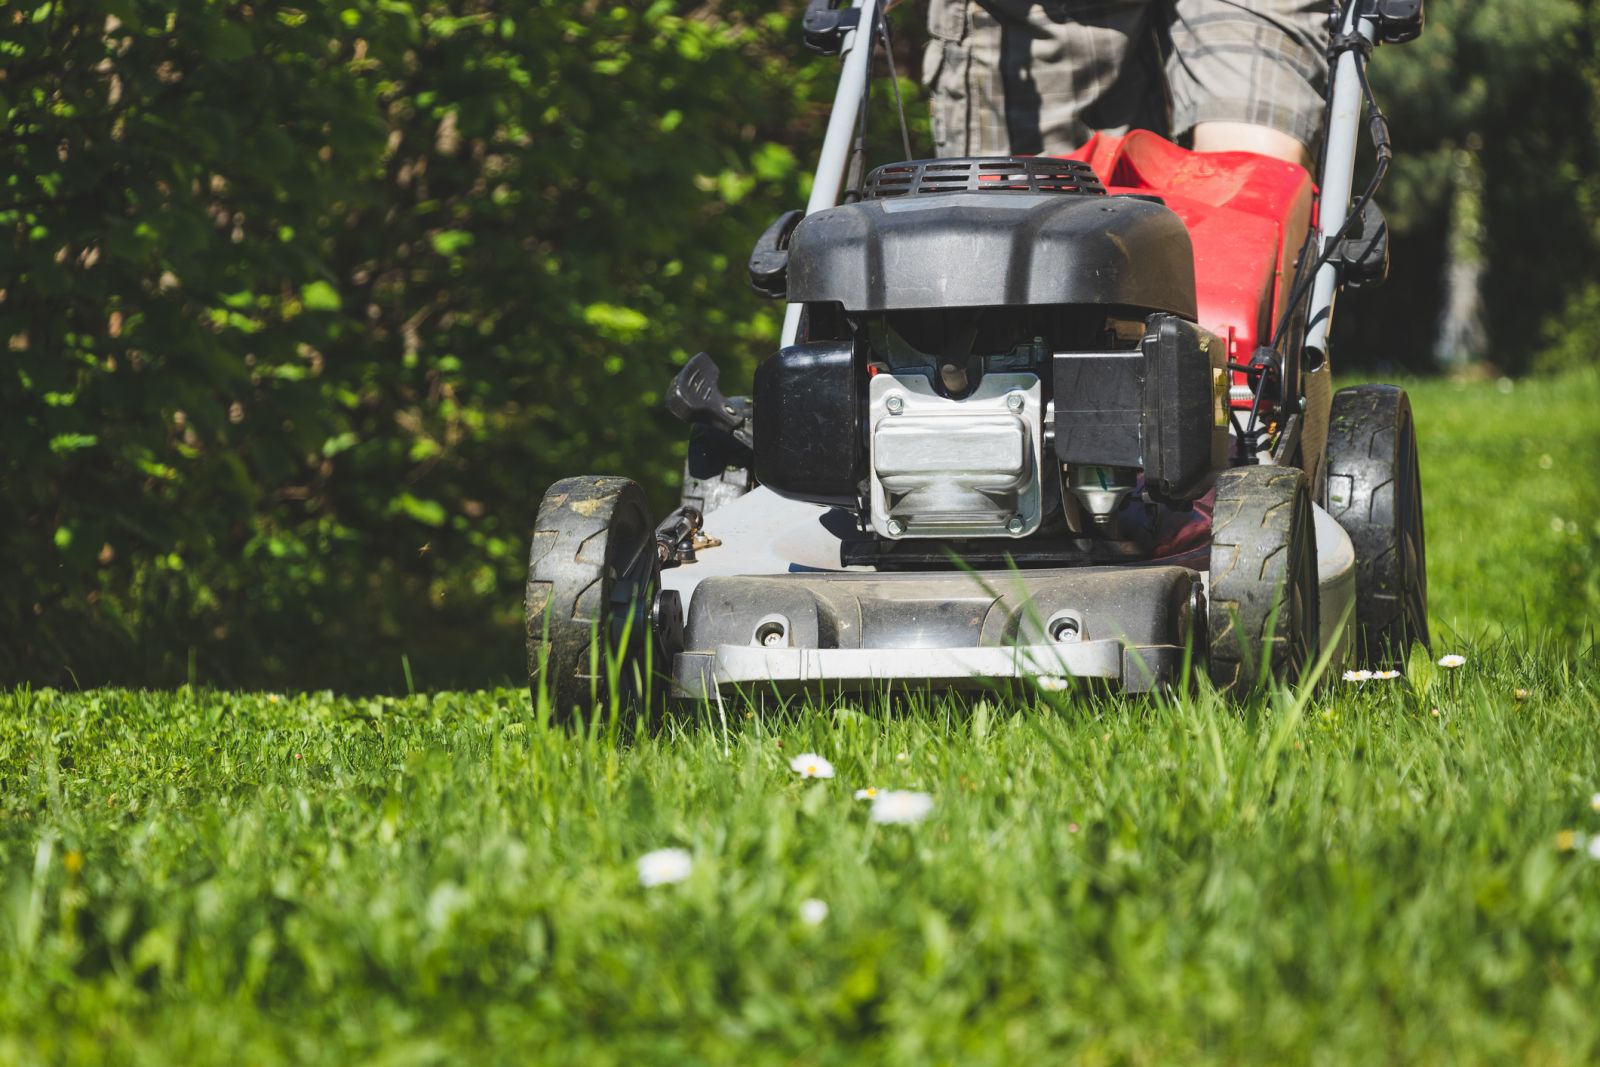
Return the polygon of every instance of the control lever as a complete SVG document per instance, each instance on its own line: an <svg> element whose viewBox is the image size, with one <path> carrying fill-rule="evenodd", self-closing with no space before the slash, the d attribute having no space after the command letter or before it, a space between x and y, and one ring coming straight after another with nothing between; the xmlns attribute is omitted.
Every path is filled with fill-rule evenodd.
<svg viewBox="0 0 1600 1067"><path fill-rule="evenodd" d="M720 370L708 353L700 352L690 359L675 378L665 397L666 408L674 415L693 425L706 425L725 432L747 447L753 448L753 435L751 423L751 400L747 397L730 398L723 395L718 386Z"/></svg>
<svg viewBox="0 0 1600 1067"><path fill-rule="evenodd" d="M861 10L846 0L810 0L801 21L805 45L809 50L822 55L838 55L842 49L844 36L859 27Z"/></svg>
<svg viewBox="0 0 1600 1067"><path fill-rule="evenodd" d="M700 510L690 505L682 505L668 516L657 528L655 534L658 558L666 566L696 562L698 550L720 546L720 540L707 536L703 531L703 517Z"/></svg>

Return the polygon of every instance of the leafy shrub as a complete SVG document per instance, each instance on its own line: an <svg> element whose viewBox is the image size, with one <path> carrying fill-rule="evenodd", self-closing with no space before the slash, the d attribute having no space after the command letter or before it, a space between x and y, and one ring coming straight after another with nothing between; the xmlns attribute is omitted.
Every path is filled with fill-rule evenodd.
<svg viewBox="0 0 1600 1067"><path fill-rule="evenodd" d="M6 72L0 87L12 165L0 197L7 260L0 316L11 364L0 380L5 481L0 545L12 573L0 587L0 678L174 683L193 663L212 682L395 687L406 653L423 683L482 681L514 673L524 538L544 486L562 473L625 471L664 494L675 476L683 433L658 408L674 367L702 346L744 367L776 338L776 317L744 289L742 249L777 209L800 201L791 130L761 121L799 117L816 79L787 75L788 19L747 3L680 15L677 6L356 1L296 8L190 0L81 0L3 15Z"/></svg>

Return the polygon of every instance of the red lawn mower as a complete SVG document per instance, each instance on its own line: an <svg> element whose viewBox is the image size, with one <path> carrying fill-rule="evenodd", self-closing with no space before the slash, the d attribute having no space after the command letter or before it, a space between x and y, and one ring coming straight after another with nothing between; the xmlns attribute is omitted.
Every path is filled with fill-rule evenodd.
<svg viewBox="0 0 1600 1067"><path fill-rule="evenodd" d="M618 694L704 700L735 693L1097 684L1129 693L1183 684L1194 667L1231 695L1271 678L1294 684L1315 668L1394 665L1428 636L1422 499L1410 405L1403 390L1377 384L1332 391L1328 332L1339 289L1378 284L1387 272L1387 231L1373 196L1391 160L1389 138L1364 70L1373 45L1411 40L1422 30L1422 0L1346 0L1331 12L1332 61L1319 183L1303 167L1244 152L1195 154L1149 131L1094 137L1070 157L942 158L863 168L857 130L875 45L888 39L878 0L813 0L804 20L809 45L843 56L843 70L809 205L779 217L758 240L748 266L757 292L788 302L781 347L757 368L752 397L724 397L712 359L696 355L672 383L667 405L692 425L682 507L656 522L638 485L620 477L569 477L549 489L535 521L526 602L530 681L560 719ZM1364 114L1377 162L1364 191L1352 197L1357 142Z"/></svg>

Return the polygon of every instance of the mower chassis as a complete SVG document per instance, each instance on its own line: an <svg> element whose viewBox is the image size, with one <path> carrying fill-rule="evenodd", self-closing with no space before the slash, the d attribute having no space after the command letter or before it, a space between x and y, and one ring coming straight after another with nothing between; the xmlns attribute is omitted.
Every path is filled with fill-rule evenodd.
<svg viewBox="0 0 1600 1067"><path fill-rule="evenodd" d="M723 542L700 553L698 560L663 572L662 587L677 592L687 606L684 647L672 664L674 695L697 700L732 693L877 690L890 684L962 689L1030 679L1047 688L1060 688L1074 679L1093 679L1114 691L1135 692L1181 683L1185 664L1204 665L1208 548L1145 563L1042 569L885 572L839 566L841 543L859 534L837 513L759 488L707 516L707 533ZM1319 506L1314 511L1320 596L1320 647L1337 642L1329 668L1339 670L1344 658L1343 622L1354 600L1355 558L1348 535Z"/></svg>

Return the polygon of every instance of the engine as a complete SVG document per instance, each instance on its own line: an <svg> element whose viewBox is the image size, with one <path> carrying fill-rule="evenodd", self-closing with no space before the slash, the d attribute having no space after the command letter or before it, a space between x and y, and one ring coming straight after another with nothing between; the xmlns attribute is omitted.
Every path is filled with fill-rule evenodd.
<svg viewBox="0 0 1600 1067"><path fill-rule="evenodd" d="M787 260L787 297L807 307L804 341L774 354L757 369L754 398L756 477L782 495L845 507L882 541L1028 539L1047 527L1114 537L1117 510L1139 484L1151 500L1185 506L1204 493L1226 463L1228 378L1223 344L1194 324L1193 261L1187 232L1172 211L1148 200L1106 196L1085 166L1071 161L957 160L883 167L867 184L876 197L807 216L793 229Z"/></svg>

